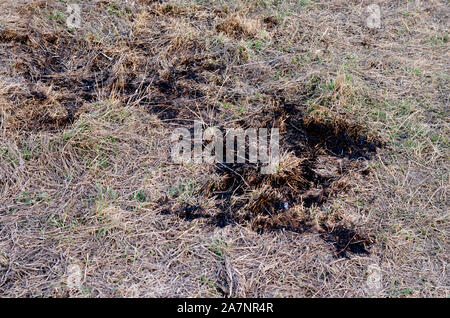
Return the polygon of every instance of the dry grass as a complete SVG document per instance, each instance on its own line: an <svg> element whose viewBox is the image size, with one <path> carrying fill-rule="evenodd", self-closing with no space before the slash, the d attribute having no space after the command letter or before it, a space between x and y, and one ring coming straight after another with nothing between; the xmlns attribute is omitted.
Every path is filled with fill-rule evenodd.
<svg viewBox="0 0 450 318"><path fill-rule="evenodd" d="M325 297L449 297L450 283L447 266L449 253L449 70L448 25L450 9L446 1L378 1L382 9L382 28L370 29L365 26L366 8L370 1L176 1L82 1L83 27L71 31L65 24L66 4L62 1L3 1L0 5L0 293L4 297ZM280 127L283 153L277 175L261 177L256 166L175 165L170 160L170 132L177 127L192 127L193 120L201 120L205 126L236 127ZM74 264L81 269L81 284L76 287L66 284ZM378 278L373 273L381 273L380 284L367 283Z"/></svg>

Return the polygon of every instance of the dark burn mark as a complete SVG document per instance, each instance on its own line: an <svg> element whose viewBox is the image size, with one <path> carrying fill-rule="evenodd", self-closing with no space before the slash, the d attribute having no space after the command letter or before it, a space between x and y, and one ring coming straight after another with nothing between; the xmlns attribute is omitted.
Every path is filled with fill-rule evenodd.
<svg viewBox="0 0 450 318"><path fill-rule="evenodd" d="M143 51L138 55L148 57L148 59L121 62L120 58L111 54L108 58L96 44L73 36L61 36L57 34L46 34L34 31L29 34L21 34L6 30L0 30L0 42L10 46L21 60L13 66L15 72L21 74L30 87L38 86L43 83L61 96L71 96L76 102L61 100L57 102L67 110L68 120L58 119L58 123L52 124L52 118L44 118L39 114L29 120L22 129L33 130L61 129L78 117L78 110L83 103L92 103L100 98L107 98L112 91L118 91L117 97L127 104L134 103L143 106L163 120L182 119L185 123L192 116L185 106L193 105L207 94L197 84L204 84L206 88L210 82L209 74L214 72L220 74L225 70L225 66L216 61L200 47L194 46L187 48L174 66L169 68L165 74L160 74L160 64L152 61L152 54L148 47L138 48L134 42L129 44L129 50ZM51 98L46 99L43 95L23 96L21 97L41 102L50 102ZM41 126L43 120L47 121L49 125ZM147 75L143 81L139 75ZM121 71L116 71L119 62ZM136 68L142 67L137 75Z"/></svg>
<svg viewBox="0 0 450 318"><path fill-rule="evenodd" d="M37 102L46 107L51 108L53 101L65 108L66 113L65 117L53 118L44 112L38 112L26 121L21 128L27 130L58 130L68 127L76 118L78 109L85 102L94 102L97 98L97 93L106 87L105 93L112 88L113 78L109 71L113 62L102 58L96 58L99 54L95 48L85 41L70 36L64 37L54 34L42 34L34 31L24 37L6 32L0 35L0 41L7 42L16 53L20 60L13 67L15 71L21 74L31 92L28 96L23 95L19 101L11 99L11 103L33 104ZM51 88L51 90L58 93L54 100L41 90L42 83ZM33 100L34 103L27 103L27 100Z"/></svg>
<svg viewBox="0 0 450 318"><path fill-rule="evenodd" d="M368 142L366 136L356 136L356 138L349 135L347 131L339 129L337 133L332 130L335 128L323 123L314 122L305 125L304 127L308 140L308 142L311 146L316 148L321 147L325 148L331 155L353 159L358 159L362 158L370 161L370 154L375 152L376 148L374 144Z"/></svg>
<svg viewBox="0 0 450 318"><path fill-rule="evenodd" d="M187 204L183 204L177 208L175 212L178 216L188 221L189 221L200 218L208 218L209 216L205 214L203 209L199 206Z"/></svg>
<svg viewBox="0 0 450 318"><path fill-rule="evenodd" d="M30 92L31 98L33 98L38 101L42 101L40 102L47 100L48 97L47 96L44 92L34 90Z"/></svg>
<svg viewBox="0 0 450 318"><path fill-rule="evenodd" d="M288 102L274 95L275 107L236 123L241 127L267 128L280 127L282 135L281 142L281 153L291 153L296 161L290 168L276 175L263 175L259 173L260 165L247 162L240 164L217 164L215 172L219 179L204 186L203 193L216 200L215 210L206 210L199 205L164 203L163 214L175 214L186 220L208 219L208 223L221 227L231 224L248 224L257 232L285 230L301 233L314 230L308 217L299 218L294 212L294 207L301 206L307 208L324 204L331 197L346 190L335 185L349 173L361 170L361 161L370 160L379 145L366 135L359 126L335 119L324 120L305 115L305 106ZM137 103L147 108L150 113L165 121L176 121L189 127L197 115L188 108L195 109L196 103L207 95L199 84L209 85L208 72L215 72L220 78L226 66L210 62L201 51L186 55L182 61L161 76L155 69L140 80L131 70L124 71L122 84L111 70L117 61L99 57L99 51L73 39L51 37L43 38L43 44L32 51L28 46L28 36L1 33L0 41L14 41L19 44L23 54L29 57L29 62L22 61L23 75L31 86L41 82L47 84L64 96L59 102L67 109L67 117L60 119L38 118L35 127L63 128L75 121L77 112L83 102L94 102L102 89L107 95L113 88L117 88L123 101ZM365 235L341 225L332 229L322 226L322 238L333 244L339 257L347 257L347 253L363 254L368 253L366 247L370 242ZM46 94L33 89L27 98L43 103L49 99ZM81 56L90 56L91 63L84 65ZM276 20L266 19L267 26L276 25ZM81 60L69 69L74 56ZM74 71L78 76L72 76Z"/></svg>
<svg viewBox="0 0 450 318"><path fill-rule="evenodd" d="M319 207L330 199L347 189L338 183L349 173L368 171L360 168L375 154L378 143L365 134L361 127L338 120L324 122L304 116L299 106L286 104L279 107L276 115L269 113L254 119L253 127L274 127L276 118L284 118L284 128L281 141L281 153L291 153L293 164L287 168L282 166L280 172L274 175L264 175L260 173L260 164L249 163L248 159L243 163L217 163L215 171L217 179L208 183L202 190L204 194L215 199L217 209L206 211L197 206L177 208L175 214L187 220L207 217L209 224L223 228L229 224L248 224L257 232L285 230L300 233L318 230L310 214L299 217L294 210L297 205L306 208ZM353 229L344 226L337 221L335 228L328 228L324 225L319 225L321 237L335 246L337 257L348 257L349 253L356 254L367 254L371 241L368 236Z"/></svg>
<svg viewBox="0 0 450 318"><path fill-rule="evenodd" d="M218 179L207 184L202 191L206 195L216 199L216 210L197 213L199 207L185 209L178 215L187 219L207 217L209 223L222 228L229 224L248 224L257 232L284 230L300 233L317 229L309 215L299 218L294 211L296 206L307 208L324 204L331 197L337 195L346 189L339 184L343 177L354 171L367 171L360 168L369 160L375 152L378 144L365 134L360 126L347 123L343 120L325 121L304 116L301 108L294 105L286 104L275 110L276 114L265 114L253 121L253 127L274 127L276 118L284 118L284 128L282 132L281 153L292 153L294 164L274 175L262 175L259 170L261 165L247 162L230 164L218 163L215 170ZM335 246L337 257L348 257L348 253L359 254L369 253L366 248L371 242L367 236L351 228L345 227L337 222L333 229L320 225L321 237Z"/></svg>
<svg viewBox="0 0 450 318"><path fill-rule="evenodd" d="M278 25L279 23L278 19L276 17L272 16L268 16L264 18L263 21L266 25L268 29L272 29Z"/></svg>
<svg viewBox="0 0 450 318"><path fill-rule="evenodd" d="M348 258L348 252L359 255L368 255L370 254L366 247L372 243L370 238L366 235L361 234L356 232L355 230L346 228L342 226L339 226L335 229L327 229L327 232L321 236L327 241L330 242L335 246L337 255L339 257L343 257Z"/></svg>

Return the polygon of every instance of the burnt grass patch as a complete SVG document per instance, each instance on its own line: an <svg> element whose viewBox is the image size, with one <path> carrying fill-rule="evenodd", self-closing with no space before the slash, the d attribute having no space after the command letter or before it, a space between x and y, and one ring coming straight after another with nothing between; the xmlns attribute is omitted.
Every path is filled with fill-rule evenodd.
<svg viewBox="0 0 450 318"><path fill-rule="evenodd" d="M319 231L322 238L335 246L337 256L346 257L348 253L366 254L371 240L369 235L351 227L338 220L316 224L311 209L324 205L328 199L346 191L351 186L344 180L352 173L369 174L367 164L380 144L358 124L328 113L310 112L304 103L288 101L274 94L271 107L240 120L234 120L234 128L280 128L280 148L282 156L277 173L270 175L260 174L261 165L247 162L239 164L218 163L215 168L215 177L202 188L202 195L215 201L215 209L206 209L201 206L167 200L161 203L164 214L175 214L186 220L205 218L209 223L219 227L237 223L248 225L257 232L284 230L300 233L308 231ZM4 31L0 36L1 43L10 47L20 59L12 66L13 73L20 74L27 84L29 93L12 94L9 98L13 105L41 105L43 112L31 111L27 119L18 115L16 123L24 129L36 130L65 128L75 120L79 110L84 103L92 103L108 97L113 91L123 103L144 107L162 121L192 127L192 121L199 118L207 118L213 122L208 123L223 127L227 114L211 97L223 83L214 86L210 77L223 78L226 66L216 61L220 60L194 45L183 49L183 56L172 66L162 71L153 55L132 43L127 44L129 50L135 50L135 55L122 57L103 50L89 41L36 32L26 35ZM62 108L62 114L52 115L48 110L56 105Z"/></svg>
<svg viewBox="0 0 450 318"><path fill-rule="evenodd" d="M77 38L69 34L63 35L56 33L42 33L36 30L26 34L9 30L0 30L0 44L8 49L9 56L0 57L0 61L5 57L5 68L0 71L10 77L20 81L23 85L6 96L13 109L21 108L21 112L12 111L11 128L16 127L26 131L57 130L68 128L83 110L83 105L87 103L95 103L112 97L120 100L123 104L143 107L163 121L170 120L185 123L191 122L198 104L207 96L210 83L209 74L221 73L225 68L196 46L185 48L174 66L161 69L158 57L147 48L136 47L136 43L121 43L121 48L107 46L88 39ZM51 111L55 109L59 110L57 116ZM200 117L202 113L197 113L194 117Z"/></svg>
<svg viewBox="0 0 450 318"><path fill-rule="evenodd" d="M101 49L86 40L78 39L72 36L62 36L56 33L42 33L34 30L26 34L15 32L8 30L3 30L0 34L0 44L6 47L14 58L6 69L7 74L18 79L23 84L20 89L8 94L8 101L12 106L20 104L21 113L13 113L12 127L17 127L23 130L59 130L67 127L75 120L78 111L84 103L90 103L98 100L98 93L107 87L105 93L109 93L114 83L114 78L110 71L113 62L103 55Z"/></svg>
<svg viewBox="0 0 450 318"><path fill-rule="evenodd" d="M220 74L224 71L225 67L220 64L207 61L211 58L198 52L188 52L181 61L175 66L169 68L161 74L155 73L143 87L137 83L133 85L132 89L136 92L131 95L129 100L145 107L149 113L154 114L160 119L164 121L170 120L179 124L192 124L192 120L206 116L208 107L205 107L205 101L210 94L210 86L211 82L207 75L214 74ZM215 106L214 112L219 113L219 110Z"/></svg>
<svg viewBox="0 0 450 318"><path fill-rule="evenodd" d="M254 115L250 121L238 123L243 128L254 127L280 127L280 144L281 156L278 171L274 174L266 175L260 173L261 164L248 162L231 164L223 162L215 164L215 177L202 188L202 194L215 200L216 209L207 210L198 205L184 204L176 204L172 211L177 215L189 221L200 218L208 219L208 223L221 227L231 224L244 224L259 232L283 230L299 233L318 231L324 240L334 245L337 257L348 257L349 253L354 254L368 254L368 248L372 240L369 234L346 224L340 219L331 219L317 223L311 211L324 205L329 199L347 191L351 186L345 178L355 173L366 175L370 173L368 163L381 145L378 141L359 125L338 117L329 117L308 113L303 106L279 102L270 112Z"/></svg>

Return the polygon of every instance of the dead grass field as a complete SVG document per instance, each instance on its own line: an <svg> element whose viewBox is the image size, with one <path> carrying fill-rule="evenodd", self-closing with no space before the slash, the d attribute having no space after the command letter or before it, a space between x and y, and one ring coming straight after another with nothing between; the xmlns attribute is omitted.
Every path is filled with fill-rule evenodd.
<svg viewBox="0 0 450 318"><path fill-rule="evenodd" d="M0 297L449 297L449 105L449 4L447 0L413 1L377 1L381 8L381 27L373 30L366 25L368 1L262 0L249 1L193 0L126 0L59 1L55 0L5 1L0 6ZM259 174L255 165L173 164L170 158L172 131L178 127L191 127L196 119L206 127L280 127L282 156L277 174L266 176ZM82 27L74 29L66 27L67 1L82 5ZM81 280L75 287L67 282L75 264L81 271Z"/></svg>

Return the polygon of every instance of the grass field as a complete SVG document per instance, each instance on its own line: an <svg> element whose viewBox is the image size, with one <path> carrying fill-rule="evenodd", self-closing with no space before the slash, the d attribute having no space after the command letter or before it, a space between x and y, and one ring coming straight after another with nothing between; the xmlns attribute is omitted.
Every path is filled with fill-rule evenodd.
<svg viewBox="0 0 450 318"><path fill-rule="evenodd" d="M450 6L447 0L413 1L223 0L84 0L7 0L0 3L0 291L1 297L449 297L449 115L450 105L449 38ZM257 164L176 164L171 159L171 133L178 127L191 129L195 120L205 127L236 128L279 128L281 156L275 175L260 175ZM80 25L68 24L68 4L78 4L81 10ZM366 9L375 3L380 9L380 25L373 25L373 11Z"/></svg>

